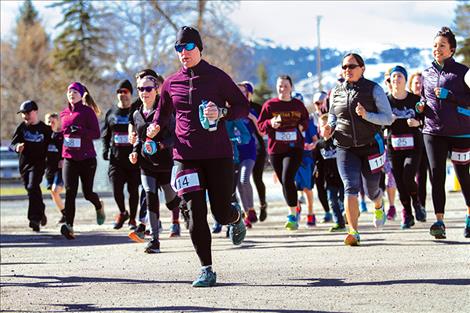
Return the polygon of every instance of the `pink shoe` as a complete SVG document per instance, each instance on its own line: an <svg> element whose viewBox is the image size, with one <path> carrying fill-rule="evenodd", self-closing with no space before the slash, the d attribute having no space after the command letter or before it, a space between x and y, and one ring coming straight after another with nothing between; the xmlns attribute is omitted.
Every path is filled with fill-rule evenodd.
<svg viewBox="0 0 470 313"><path fill-rule="evenodd" d="M387 220L395 220L397 213L396 215L396 210L395 206L390 206L388 211L387 214Z"/></svg>

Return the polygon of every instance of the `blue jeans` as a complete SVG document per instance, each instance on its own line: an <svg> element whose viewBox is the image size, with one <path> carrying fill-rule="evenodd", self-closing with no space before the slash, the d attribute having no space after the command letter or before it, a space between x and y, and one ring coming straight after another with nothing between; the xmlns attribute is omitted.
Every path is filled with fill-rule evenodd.
<svg viewBox="0 0 470 313"><path fill-rule="evenodd" d="M380 171L373 173L370 169L368 157L379 153L377 145L370 145L362 147L352 148L344 149L346 148L337 147L337 152L336 159L339 173L344 185L345 196L357 196L361 188L361 174L365 193L373 201L374 201L382 197L382 191L379 186L381 175Z"/></svg>
<svg viewBox="0 0 470 313"><path fill-rule="evenodd" d="M330 207L333 211L334 216L335 220L336 223L343 227L345 226L345 223L343 215L344 205L344 187L340 187L331 185L328 185L326 189L327 193L328 202Z"/></svg>

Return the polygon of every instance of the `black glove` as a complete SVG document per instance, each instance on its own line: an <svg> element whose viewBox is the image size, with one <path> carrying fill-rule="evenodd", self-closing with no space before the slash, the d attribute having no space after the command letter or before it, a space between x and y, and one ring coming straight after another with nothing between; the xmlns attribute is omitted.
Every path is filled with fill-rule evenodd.
<svg viewBox="0 0 470 313"><path fill-rule="evenodd" d="M109 151L104 151L103 154L103 159L107 161L109 160Z"/></svg>
<svg viewBox="0 0 470 313"><path fill-rule="evenodd" d="M72 125L68 128L70 129L70 133L73 133L71 134L78 132L79 128L79 127L75 125Z"/></svg>

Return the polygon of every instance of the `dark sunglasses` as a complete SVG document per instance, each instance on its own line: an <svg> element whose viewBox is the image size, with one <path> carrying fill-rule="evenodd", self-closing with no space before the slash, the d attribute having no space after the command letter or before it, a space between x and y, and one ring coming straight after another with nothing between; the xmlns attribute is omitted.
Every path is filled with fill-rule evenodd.
<svg viewBox="0 0 470 313"><path fill-rule="evenodd" d="M149 86L147 87L137 87L137 88L139 92L142 92L147 91L145 92L150 92L155 88L157 87Z"/></svg>
<svg viewBox="0 0 470 313"><path fill-rule="evenodd" d="M190 51L194 49L196 46L196 44L191 42L190 43L175 45L175 50L180 53L185 49L186 51Z"/></svg>
<svg viewBox="0 0 470 313"><path fill-rule="evenodd" d="M350 69L352 70L358 68L356 67L360 67L360 65L356 64L346 64L342 66L342 68L343 70Z"/></svg>
<svg viewBox="0 0 470 313"><path fill-rule="evenodd" d="M122 94L122 93L126 94L130 92L126 89L119 89L118 91L117 89L117 94Z"/></svg>

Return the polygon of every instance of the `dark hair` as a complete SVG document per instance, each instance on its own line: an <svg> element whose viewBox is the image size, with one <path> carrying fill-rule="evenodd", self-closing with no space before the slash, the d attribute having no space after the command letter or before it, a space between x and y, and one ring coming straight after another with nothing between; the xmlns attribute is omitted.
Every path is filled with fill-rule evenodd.
<svg viewBox="0 0 470 313"><path fill-rule="evenodd" d="M354 53L349 53L345 55L342 60L344 61L344 59L350 56L352 56L356 61L360 67L366 66L365 65L363 58L358 54Z"/></svg>
<svg viewBox="0 0 470 313"><path fill-rule="evenodd" d="M455 36L451 29L448 27L444 26L438 31L435 37L445 37L448 41L451 49L454 49L452 55L454 54L457 46L457 44Z"/></svg>
<svg viewBox="0 0 470 313"><path fill-rule="evenodd" d="M286 80L288 80L291 86L292 87L293 87L293 83L291 77L288 75L279 75L277 79Z"/></svg>
<svg viewBox="0 0 470 313"><path fill-rule="evenodd" d="M156 78L158 77L158 75L154 70L150 69L145 69L140 71L135 74L135 79L137 80L146 76L152 76Z"/></svg>
<svg viewBox="0 0 470 313"><path fill-rule="evenodd" d="M83 85L85 92L83 96L84 98L84 104L92 108L96 115L98 116L101 114L101 110L99 106L96 103L90 94L86 86Z"/></svg>

